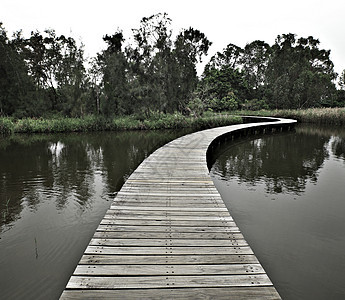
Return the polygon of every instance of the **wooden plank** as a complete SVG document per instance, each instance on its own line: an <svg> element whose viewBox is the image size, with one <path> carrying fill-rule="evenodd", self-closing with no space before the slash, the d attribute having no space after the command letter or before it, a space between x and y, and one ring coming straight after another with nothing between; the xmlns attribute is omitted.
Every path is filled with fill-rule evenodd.
<svg viewBox="0 0 345 300"><path fill-rule="evenodd" d="M212 255L214 254L206 255L153 255L120 255L84 254L81 259L79 264L103 264L101 265L109 264L113 265L117 264L124 265L135 264L148 265L184 264L188 265L207 264L237 264L241 263L245 264L258 263L257 258L252 254L244 255L234 254Z"/></svg>
<svg viewBox="0 0 345 300"><path fill-rule="evenodd" d="M174 196L173 189L167 187L161 190L165 194L159 193L161 194L149 194L150 192L149 190L145 190L144 188L136 190L127 190L133 192L130 194L123 194L117 195L114 201L125 199L137 199L153 201L156 200L164 200L167 198L169 199L183 201L183 200L190 201L196 200L201 202L205 201L214 200L222 202L221 196L216 196L209 194L212 196L195 196L198 190L193 191L194 195L190 196L183 194L185 196ZM174 189L179 192L184 192L188 187L183 187ZM188 191L192 192L189 188Z"/></svg>
<svg viewBox="0 0 345 300"><path fill-rule="evenodd" d="M88 245L93 246L138 246L142 247L151 246L167 246L190 247L191 245L190 240L176 239L107 239L93 238ZM236 239L230 240L232 239L222 240L206 240L202 239L200 240L193 240L192 246L248 246L247 242L243 239Z"/></svg>
<svg viewBox="0 0 345 300"><path fill-rule="evenodd" d="M171 217L176 216L185 216L194 217L192 216L201 217L230 217L229 212L227 211L173 211L175 210L167 211L162 211L164 210L156 211L148 211L134 210L110 209L107 211L107 215L113 214L114 215L128 215L137 216L138 220L139 219L144 215L151 216L151 217L156 216L162 216L164 215L168 217L171 216Z"/></svg>
<svg viewBox="0 0 345 300"><path fill-rule="evenodd" d="M186 174L179 174L181 175L175 174L172 175L168 173L166 177L161 171L159 174L150 174L150 177L145 177L147 174L147 172L141 171L137 169L131 176L128 180L145 180L145 178L151 178L148 180L160 180L161 178L162 182L165 182L171 180L175 181L192 180L196 181L200 180L203 181L208 180L210 179L209 175L205 176L200 176L200 172L204 172L202 171L196 171L195 174L190 174L192 173L188 172L188 178L186 178ZM126 181L125 185L130 183Z"/></svg>
<svg viewBox="0 0 345 300"><path fill-rule="evenodd" d="M170 193L167 191L166 193L160 192L162 193L155 193L153 190L152 192L144 194L146 196L156 196L158 197L163 196L178 197L220 197L219 194L211 193L205 193L201 194L195 193ZM124 192L120 191L119 194L120 195L127 195L132 196L138 193L139 194L137 191L131 192L130 191ZM140 195L143 195L141 192Z"/></svg>
<svg viewBox="0 0 345 300"><path fill-rule="evenodd" d="M186 221L190 221L205 222L210 223L216 221L222 222L233 221L233 218L228 215L222 216L217 216L200 215L202 216L196 215L178 215L170 213L168 214L158 214L150 215L149 213L143 214L137 215L139 214L123 214L107 213L104 219L121 220L136 220L139 222L143 220L166 221L170 222Z"/></svg>
<svg viewBox="0 0 345 300"><path fill-rule="evenodd" d="M232 221L206 220L202 221L190 220L185 221L181 220L160 220L154 219L154 220L120 219L113 218L111 219L105 218L101 221L101 225L129 225L152 226L180 226L185 227L189 226L194 227L200 226L209 227L221 227L236 226L236 223Z"/></svg>
<svg viewBox="0 0 345 300"><path fill-rule="evenodd" d="M208 184L184 184L178 183L172 184L169 182L165 182L167 183L162 182L159 184L155 183L148 184L148 183L142 184L144 183L127 184L123 186L122 192L128 192L129 190L136 191L140 191L141 189L148 190L152 190L152 189L154 185L154 189L153 191L158 194L167 189L168 188L178 194L182 194L181 192L186 193L184 192L190 193L194 192L195 193L199 193L199 191L203 192L204 190L205 194L215 194L217 191L214 185ZM181 189L181 190L179 193L179 189Z"/></svg>
<svg viewBox="0 0 345 300"><path fill-rule="evenodd" d="M185 227L171 226L134 226L130 225L126 226L114 225L116 226L110 225L99 225L96 231L104 231L108 232L110 231L117 232L121 231L129 232L127 231L134 232L155 232L178 233L186 233L190 232L195 233L216 233L220 232L233 233L240 233L240 229L236 226L230 227L231 226L223 227L193 227L189 226Z"/></svg>
<svg viewBox="0 0 345 300"><path fill-rule="evenodd" d="M127 193L137 193L141 195L149 194L153 193L159 195L167 193L171 195L177 194L178 196L185 195L196 194L200 193L202 195L214 195L218 191L213 187L205 186L201 186L197 187L181 185L177 186L168 185L164 186L155 186L154 190L152 190L152 185L130 186L127 185L122 188L120 195Z"/></svg>
<svg viewBox="0 0 345 300"><path fill-rule="evenodd" d="M84 253L87 254L118 255L131 253L133 255L162 255L166 254L171 255L195 255L210 254L214 255L223 254L236 254L240 255L253 254L251 248L247 246L237 246L233 247L229 246L214 247L210 246L194 247L196 246L184 247L169 246L163 247L124 247L88 246Z"/></svg>
<svg viewBox="0 0 345 300"><path fill-rule="evenodd" d="M192 240L197 239L216 239L220 240L225 239L225 240L232 239L243 239L243 235L240 233L222 233L218 232L214 233L188 233L174 232L170 233L160 232L143 232L139 231L135 232L125 232L127 231L122 232L100 231L96 231L94 235L95 238L113 238L136 239L187 239L191 240L191 244L193 243Z"/></svg>
<svg viewBox="0 0 345 300"><path fill-rule="evenodd" d="M153 276L166 275L177 276L181 275L185 276L196 275L237 275L260 274L264 274L265 272L260 264L236 264L194 265L96 265L91 264L87 265L78 265L73 275L80 276Z"/></svg>
<svg viewBox="0 0 345 300"><path fill-rule="evenodd" d="M171 197L161 197L157 198L139 197L135 196L133 197L124 197L118 198L114 200L113 204L119 206L126 205L124 204L126 201L131 202L144 203L148 203L148 207L157 206L166 206L166 203L170 203L176 206L180 203L179 207L180 206L184 205L184 200L186 205L191 204L193 204L193 200L194 202L194 207L201 205L201 207L204 203L207 204L212 203L217 207L216 205L219 205L224 208L226 207L224 203L220 199L210 198L186 198L179 198L179 199ZM162 203L162 205L159 205L159 203Z"/></svg>
<svg viewBox="0 0 345 300"><path fill-rule="evenodd" d="M171 200L159 201L153 202L141 201L143 200L138 201L134 200L130 201L126 200L120 200L122 201L117 201L113 204L119 205L132 206L137 207L146 206L151 205L149 206L154 206L156 205L160 207L180 207L182 203L180 201L178 202L177 203ZM221 204L215 203L210 201L209 203L183 203L185 208L192 208L196 206L197 204L199 207L208 208L212 208L217 207L226 208L225 204Z"/></svg>
<svg viewBox="0 0 345 300"><path fill-rule="evenodd" d="M269 287L262 286L260 287L239 287L197 288L176 288L172 289L170 288L152 289L102 290L65 290L60 299L65 300L92 299L109 299L140 300L144 299L163 300L170 299L183 300L187 299L204 300L216 299L221 300L237 300L241 299L254 300L260 299L273 300L281 299L280 298L274 287Z"/></svg>
<svg viewBox="0 0 345 300"><path fill-rule="evenodd" d="M198 227L194 227L188 226L190 227L170 226L135 226L129 225L125 226L117 225L100 225L97 229L99 231L126 231L135 232L139 231L144 232L165 232L174 233L181 232L185 233L189 232L198 233L207 233L222 232L239 233L240 231L237 226L210 227L202 226Z"/></svg>
<svg viewBox="0 0 345 300"><path fill-rule="evenodd" d="M185 287L242 287L265 286L273 285L266 274L254 275L223 275L201 276L174 276L168 275L164 276L132 277L117 277L105 276L101 277L93 276L72 276L67 286L68 289L126 289L133 288L131 289L150 288L164 288L168 287L172 288Z"/></svg>
<svg viewBox="0 0 345 300"><path fill-rule="evenodd" d="M159 203L162 203L164 207L165 206L165 202L168 201L172 203L178 204L182 204L179 206L183 206L186 204L194 204L194 207L199 207L200 204L201 208L203 204L216 204L221 205L225 208L225 204L219 199L210 197L208 198L177 198L166 196L168 197L143 197L142 195L138 197L134 196L135 197L119 197L115 199L113 204L118 206L117 202L122 202L121 207L125 201L139 203L139 202L148 204L146 206L152 207L153 206L159 206Z"/></svg>
<svg viewBox="0 0 345 300"><path fill-rule="evenodd" d="M166 192L167 193L145 193L141 193L137 191L134 191L133 193L119 194L115 197L118 198L122 198L143 199L151 200L158 199L166 199L166 198L179 200L184 199L188 200L187 199L191 200L196 199L201 199L203 200L208 199L217 200L221 200L221 199L220 195L216 196L215 194L202 194L198 195L194 192L193 194L181 193L180 194L174 193L174 194Z"/></svg>
<svg viewBox="0 0 345 300"><path fill-rule="evenodd" d="M130 183L132 184L130 185L137 184L149 184L151 185L153 183L156 185L154 186L167 184L171 185L178 184L188 185L191 184L197 186L199 186L201 184L206 184L210 186L214 187L213 181L211 180L207 180L203 179L199 180L190 180L186 179L182 180L169 180L168 178L166 182L165 182L161 179L155 179L157 180L149 179L129 179L125 182Z"/></svg>

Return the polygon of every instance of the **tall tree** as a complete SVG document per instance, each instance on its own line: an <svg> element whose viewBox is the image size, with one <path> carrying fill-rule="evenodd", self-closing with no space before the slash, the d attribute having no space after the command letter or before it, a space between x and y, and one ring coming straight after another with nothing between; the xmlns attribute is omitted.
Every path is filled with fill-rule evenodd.
<svg viewBox="0 0 345 300"><path fill-rule="evenodd" d="M339 77L339 81L338 81L340 89L345 90L345 68L340 75Z"/></svg>
<svg viewBox="0 0 345 300"><path fill-rule="evenodd" d="M0 22L0 115L14 115L18 117L27 116L34 113L35 108L32 106L31 95L33 89L33 85L28 73L24 60L17 48L20 40L22 43L21 32L16 33L17 39L13 40L9 40L5 29Z"/></svg>
<svg viewBox="0 0 345 300"><path fill-rule="evenodd" d="M103 77L104 96L102 102L101 100L100 109L104 115L109 115L125 113L130 112L129 104L127 74L128 64L124 52L122 52L122 47L124 40L123 33L119 31L112 35L106 35L102 38L108 45L107 49L101 53L98 57L99 66L101 66L101 70Z"/></svg>
<svg viewBox="0 0 345 300"><path fill-rule="evenodd" d="M206 66L203 74L202 85L207 86L209 101L213 102L212 109L221 110L225 108L237 108L239 104L249 97L250 95L247 82L243 70L243 66L244 50L241 48L233 44L229 44L222 52L218 52L211 58L209 63Z"/></svg>
<svg viewBox="0 0 345 300"><path fill-rule="evenodd" d="M54 75L57 85L58 94L59 94L61 110L69 115L76 116L81 116L85 114L86 110L86 101L88 89L88 80L86 70L84 64L84 55L83 44L80 48L73 38L62 35L57 38L57 41L60 45L61 60L56 69Z"/></svg>
<svg viewBox="0 0 345 300"><path fill-rule="evenodd" d="M340 74L338 82L339 88L337 91L337 105L340 106L345 106L345 70L342 70L344 71Z"/></svg>
<svg viewBox="0 0 345 300"><path fill-rule="evenodd" d="M185 107L197 85L198 81L196 66L197 63L202 61L203 56L207 55L209 48L212 44L203 33L191 27L180 32L175 41L174 56L176 60L175 77L175 84L177 93L176 96L176 101L173 106L174 109L182 109Z"/></svg>
<svg viewBox="0 0 345 300"><path fill-rule="evenodd" d="M334 97L335 87L333 81L336 75L333 69L333 64L330 58L330 51L323 50L318 48L319 40L312 37L296 39L296 35L290 33L278 36L275 43L272 48L273 52L270 58L266 76L267 92L266 94L272 108L303 108L319 106L331 105L332 98Z"/></svg>
<svg viewBox="0 0 345 300"><path fill-rule="evenodd" d="M86 81L86 72L84 67L83 46L78 47L74 39L63 35L57 36L54 30L46 30L43 34L37 31L31 33L31 36L22 43L21 49L31 77L35 83L36 89L36 102L45 102L46 110L51 110L57 112L62 112L68 115L74 114L79 115L83 113L84 104L82 99L85 92L83 86Z"/></svg>
<svg viewBox="0 0 345 300"><path fill-rule="evenodd" d="M243 52L244 52L242 48L238 46L231 43L227 45L227 46L222 52L218 52L211 58L209 63L206 65L206 69L211 68L220 68L223 66L227 66L234 70L239 69L242 65L242 60Z"/></svg>
<svg viewBox="0 0 345 300"><path fill-rule="evenodd" d="M133 29L134 40L135 44L135 48L127 47L127 52L129 56L132 71L136 76L131 91L132 99L139 109L149 115L150 110L166 111L171 96L170 85L170 70L172 62L171 53L172 42L171 39L172 33L171 24L171 20L166 13L162 14L161 13L141 19L139 29Z"/></svg>
<svg viewBox="0 0 345 300"><path fill-rule="evenodd" d="M115 103L124 103L107 110L113 113L140 113L145 116L153 111L166 112L172 112L176 110L183 110L196 86L197 80L196 65L207 52L211 44L203 33L192 28L180 32L174 41L172 37L171 20L167 14L157 14L142 19L138 29L133 29L133 43L122 50L123 35L105 36L104 40L108 43L108 48L99 57L99 63L103 72L103 88L105 98L102 102ZM110 99L122 99L121 101L109 102Z"/></svg>
<svg viewBox="0 0 345 300"><path fill-rule="evenodd" d="M240 60L242 65L242 71L251 92L250 98L254 98L261 99L264 94L264 90L265 78L268 65L269 58L271 54L271 47L266 43L262 41L256 40L246 45L243 51L243 54Z"/></svg>

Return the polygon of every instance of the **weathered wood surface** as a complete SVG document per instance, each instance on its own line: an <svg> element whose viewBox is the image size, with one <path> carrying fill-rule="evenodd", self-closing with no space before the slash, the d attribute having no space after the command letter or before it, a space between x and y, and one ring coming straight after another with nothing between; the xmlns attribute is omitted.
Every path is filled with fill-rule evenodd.
<svg viewBox="0 0 345 300"><path fill-rule="evenodd" d="M226 261L226 264L240 264L259 263L255 255L232 255L228 253L224 255L154 255L154 261L152 261L152 255L105 255L93 255L85 254L80 261L79 265L91 265L89 264L96 265L100 264L103 265L109 264L112 265L135 265L139 264L144 265L161 265L161 264L169 266L177 264L193 265L200 264L222 264Z"/></svg>
<svg viewBox="0 0 345 300"><path fill-rule="evenodd" d="M107 276L72 276L68 284L68 289L134 289L157 288L172 288L209 287L242 287L263 286L271 285L271 282L266 274L234 275L202 275L198 276L194 275L188 276L168 275L150 276Z"/></svg>
<svg viewBox="0 0 345 300"><path fill-rule="evenodd" d="M123 290L119 289L105 290L81 289L71 290L73 289L66 290L63 294L63 299L69 300L86 299L120 299L131 300L154 299L158 300L177 299L181 300L186 299L204 300L215 299L223 300L236 299L256 299L265 299L270 300L279 299L275 288L271 286L264 287L251 287L250 289L246 287L233 287L201 288L202 287L194 288L174 288L152 289L143 289L139 290L135 289L131 289Z"/></svg>
<svg viewBox="0 0 345 300"><path fill-rule="evenodd" d="M222 127L194 133L172 141L150 155L127 180L100 224L69 281L60 299L232 299L280 299L279 295L225 206L208 173L206 157L207 150L214 139L227 133L253 127L261 127L268 128L273 122L263 122ZM280 119L274 126L290 126L296 121Z"/></svg>

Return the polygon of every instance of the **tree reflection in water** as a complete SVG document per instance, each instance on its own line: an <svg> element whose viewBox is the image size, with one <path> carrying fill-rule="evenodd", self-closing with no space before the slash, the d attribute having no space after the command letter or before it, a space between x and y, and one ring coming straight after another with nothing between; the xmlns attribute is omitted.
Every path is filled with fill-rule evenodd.
<svg viewBox="0 0 345 300"><path fill-rule="evenodd" d="M105 199L112 200L115 192L119 190L126 179L144 158L159 146L182 134L170 131L162 132L138 132L131 132L52 135L15 136L0 141L0 227L3 231L3 225L11 225L19 218L23 208L27 207L34 211L43 201L55 201L57 210L62 210L71 202L77 203L80 210L87 209L92 201L96 186L100 181L104 186L104 190L101 196Z"/></svg>
<svg viewBox="0 0 345 300"><path fill-rule="evenodd" d="M135 132L106 132L87 134L36 135L29 136L17 135L0 140L0 268L2 276L0 282L0 299L58 299L75 267L111 202L125 180L147 155L163 144L188 132L158 131L137 131Z"/></svg>
<svg viewBox="0 0 345 300"><path fill-rule="evenodd" d="M282 298L288 299L343 299L345 294L344 280L345 256L344 252L345 244L345 224L344 215L345 211L344 190L345 166L345 129L340 127L335 128L300 124L296 128L296 132L263 136L228 144L226 149L221 147L219 155L211 171L211 175L215 184L238 226L275 285Z"/></svg>
<svg viewBox="0 0 345 300"><path fill-rule="evenodd" d="M327 148L329 137L319 135L316 139L312 136L301 133L297 132L295 133L288 133L276 135L268 135L255 139L240 141L235 144L229 145L231 151L223 150L228 154L219 156L213 168L214 172L218 173L225 181L236 176L239 183L255 186L257 182L264 182L266 185L266 193L291 193L298 194L304 191L308 180L315 183L317 182L317 172L325 160L329 155ZM298 148L294 146L299 144Z"/></svg>

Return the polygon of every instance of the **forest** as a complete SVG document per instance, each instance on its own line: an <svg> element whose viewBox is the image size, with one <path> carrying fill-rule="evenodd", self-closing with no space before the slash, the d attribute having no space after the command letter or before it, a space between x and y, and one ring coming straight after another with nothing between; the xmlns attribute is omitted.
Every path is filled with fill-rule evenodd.
<svg viewBox="0 0 345 300"><path fill-rule="evenodd" d="M85 59L84 46L78 44L74 38L56 34L53 29L48 29L43 32L33 31L29 37L24 37L21 30L9 35L0 21L0 117L12 117L18 119L28 117L41 117L48 118L53 116L78 117L93 115L105 117L135 115L145 118L154 113L177 113L198 116L207 111L222 112L242 109L249 110L272 109L300 109L324 107L345 107L345 70L340 74L335 73L329 50L320 49L320 41L313 37L299 37L291 33L278 35L273 45L257 40L249 43L243 48L231 43L224 49L216 53L207 63L201 77L197 73L197 66L207 55L212 43L202 32L195 28L182 29L177 35L172 32L172 21L165 12L142 18L139 28L132 29L132 36L125 37L122 30L102 36L106 48L91 59Z"/></svg>

